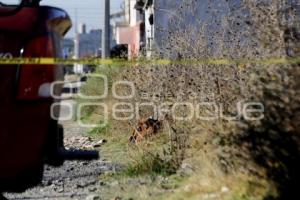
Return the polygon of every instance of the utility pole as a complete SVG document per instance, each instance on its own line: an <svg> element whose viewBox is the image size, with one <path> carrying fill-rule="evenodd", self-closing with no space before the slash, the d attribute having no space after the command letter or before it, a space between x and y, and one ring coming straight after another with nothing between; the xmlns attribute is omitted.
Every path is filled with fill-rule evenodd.
<svg viewBox="0 0 300 200"><path fill-rule="evenodd" d="M102 0L103 2L104 15L102 23L103 24L102 33L102 58L104 59L109 57L110 55L110 0Z"/></svg>
<svg viewBox="0 0 300 200"><path fill-rule="evenodd" d="M77 59L79 58L79 40L80 40L78 32L78 24L77 11L77 7L75 10L75 23L74 32L75 36L74 41L74 58Z"/></svg>
<svg viewBox="0 0 300 200"><path fill-rule="evenodd" d="M75 36L74 41L74 57L75 59L79 59L80 57L80 37L78 31L78 24L77 9L75 9L75 27L74 31ZM81 64L74 64L74 72L79 74L83 72L83 65Z"/></svg>

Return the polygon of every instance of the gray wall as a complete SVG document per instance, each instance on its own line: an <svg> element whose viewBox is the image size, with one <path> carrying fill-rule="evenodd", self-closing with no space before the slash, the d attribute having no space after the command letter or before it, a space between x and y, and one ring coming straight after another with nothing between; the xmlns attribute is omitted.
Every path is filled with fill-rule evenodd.
<svg viewBox="0 0 300 200"><path fill-rule="evenodd" d="M299 27L299 0L196 0L155 0L155 41L157 50L165 56L174 58L181 57L247 57L275 56L284 54L283 41L279 39L276 43L272 42L274 38L278 38L285 34L286 31L292 27Z"/></svg>

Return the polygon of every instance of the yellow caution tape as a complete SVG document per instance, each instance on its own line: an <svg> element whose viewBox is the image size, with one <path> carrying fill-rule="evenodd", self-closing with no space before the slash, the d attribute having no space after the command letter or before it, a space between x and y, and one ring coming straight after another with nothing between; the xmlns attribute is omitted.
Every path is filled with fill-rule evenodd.
<svg viewBox="0 0 300 200"><path fill-rule="evenodd" d="M161 65L204 65L202 64L211 65L240 65L240 66L248 64L275 65L282 64L300 64L300 57L290 58L282 57L277 58L253 59L223 59L225 58L218 59L194 59L172 60L163 59L141 60L133 60L111 59L88 58L84 59L72 59L50 58L0 58L0 65L25 65L23 64L32 65L71 65L75 64L90 65L138 65L146 64Z"/></svg>

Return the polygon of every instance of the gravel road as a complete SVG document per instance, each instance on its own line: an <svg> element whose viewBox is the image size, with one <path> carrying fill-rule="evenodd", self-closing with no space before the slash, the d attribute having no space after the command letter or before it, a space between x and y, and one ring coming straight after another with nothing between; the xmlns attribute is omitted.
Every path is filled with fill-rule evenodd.
<svg viewBox="0 0 300 200"><path fill-rule="evenodd" d="M99 196L99 190L104 183L100 181L99 174L113 172L117 170L111 163L100 158L99 160L89 162L79 161L66 161L63 166L56 168L48 166L45 167L45 173L43 181L39 186L28 190L20 194L4 194L9 199L27 199L56 199L60 200L75 199L104 199ZM74 142L74 147L77 147L81 145L90 145L91 146L97 142L85 136L87 129L82 128L75 122L71 120L69 121L61 121L60 123L64 126L65 132L65 141L68 147L72 147ZM71 100L66 100L70 103L76 103ZM67 111L62 109L62 114Z"/></svg>

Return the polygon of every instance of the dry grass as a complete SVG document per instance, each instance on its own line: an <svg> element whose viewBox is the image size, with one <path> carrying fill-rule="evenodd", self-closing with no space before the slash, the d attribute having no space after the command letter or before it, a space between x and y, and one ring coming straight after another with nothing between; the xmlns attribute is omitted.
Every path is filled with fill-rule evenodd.
<svg viewBox="0 0 300 200"><path fill-rule="evenodd" d="M299 113L299 65L274 66L254 65L225 66L207 65L190 66L186 65L156 66L151 65L122 68L117 75L112 76L112 80L124 80L133 82L138 94L127 102L133 103L142 102L151 102L158 105L166 101L171 105L177 102L187 101L191 103L204 102L215 102L223 106L225 115L234 115L236 111L235 104L241 100L258 101L264 103L266 110L264 120L255 123L246 121L230 122L220 119L209 122L195 119L184 122L169 120L169 128L163 131L160 137L153 138L139 146L128 146L128 140L131 130L127 123L111 121L108 137L109 144L102 149L108 159L112 158L118 163L122 163L125 167L122 179L129 182L136 177L149 175L156 177L163 175L167 177L185 177L176 182L176 187L172 188L148 184L144 188L141 184L135 187L143 191L139 199L166 199L231 199L237 200L260 199L288 199L296 191L299 175L297 171L299 158ZM167 30L162 30L164 43L156 54L176 59L227 58L266 58L274 56L299 56L298 40L299 30L295 29L297 22L291 25L279 20L286 15L291 15L291 8L283 9L282 2L269 0L267 4L262 1L242 1L241 7L228 3L223 3L230 12L224 15L212 4L207 6L205 16L212 16L205 23L198 18L202 2L185 0L175 4L174 10L177 15L169 19ZM141 108L141 117L147 118L153 114L149 108ZM123 192L128 196L134 192L134 187L128 183ZM151 196L151 191L169 191L173 194L168 193ZM201 114L209 112L213 109L201 109ZM192 24L184 23L190 18L194 19ZM183 168L188 166L188 170Z"/></svg>

